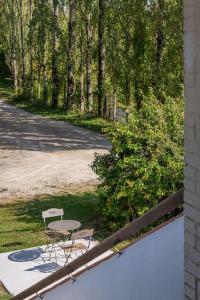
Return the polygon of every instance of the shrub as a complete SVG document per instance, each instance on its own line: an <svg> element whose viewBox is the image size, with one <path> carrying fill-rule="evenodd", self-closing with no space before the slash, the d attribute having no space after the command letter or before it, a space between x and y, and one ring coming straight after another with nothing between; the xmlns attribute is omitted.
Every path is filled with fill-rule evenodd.
<svg viewBox="0 0 200 300"><path fill-rule="evenodd" d="M183 99L172 100L168 98L164 104L158 103L156 100L146 101L140 111L133 109L128 125L117 123L111 128L107 129L107 133L112 143L112 150L106 155L96 155L92 168L100 178L101 182L99 189L102 213L107 225L110 230L115 230L136 218L144 213L164 198L178 189L182 186L183 172Z"/></svg>

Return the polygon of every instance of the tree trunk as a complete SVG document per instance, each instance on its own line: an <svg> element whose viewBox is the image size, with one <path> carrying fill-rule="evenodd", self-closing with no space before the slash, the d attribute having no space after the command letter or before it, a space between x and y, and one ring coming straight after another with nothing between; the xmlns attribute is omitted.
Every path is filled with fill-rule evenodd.
<svg viewBox="0 0 200 300"><path fill-rule="evenodd" d="M46 59L47 61L46 52L46 39L45 16L45 8L48 2L48 0L40 0L41 14L41 41L39 38L39 44L41 44L42 62L42 70L43 84L42 82L43 87L43 91L42 98L44 106L46 107L48 103L48 95L47 76L47 64Z"/></svg>
<svg viewBox="0 0 200 300"><path fill-rule="evenodd" d="M82 114L85 110L85 106L84 91L84 63L83 50L84 52L83 45L83 36L81 36L80 45L81 54L80 61L80 109Z"/></svg>
<svg viewBox="0 0 200 300"><path fill-rule="evenodd" d="M129 106L130 106L131 102L131 98L130 83L130 79L129 72L126 72L125 85L125 89L126 105Z"/></svg>
<svg viewBox="0 0 200 300"><path fill-rule="evenodd" d="M24 29L23 12L23 7L22 0L19 0L19 5L20 21L20 31L21 47L21 54L22 70L22 86L24 90L26 82L26 81L25 58L25 53L24 36Z"/></svg>
<svg viewBox="0 0 200 300"><path fill-rule="evenodd" d="M67 110L71 109L74 104L75 81L73 69L75 50L75 25L76 21L77 7L76 0L69 0L69 13L68 32L68 40L69 38L67 57L68 61L67 74L67 92L66 96L67 98L65 102L65 106L66 110Z"/></svg>
<svg viewBox="0 0 200 300"><path fill-rule="evenodd" d="M91 55L92 43L92 36L91 19L91 15L88 11L86 18L86 40L87 44L86 49L86 94L87 104L87 108L89 112L92 112L93 108L93 102L92 83L91 77L92 69L92 59Z"/></svg>
<svg viewBox="0 0 200 300"><path fill-rule="evenodd" d="M53 30L52 49L52 108L56 108L58 105L59 88L58 69L57 63L58 49L57 31L58 13L58 2L57 0L53 0Z"/></svg>
<svg viewBox="0 0 200 300"><path fill-rule="evenodd" d="M163 24L163 19L164 5L164 1L162 0L158 0L158 10L157 14L158 16L158 20L156 36L157 43L156 56L156 60L158 71L160 71L160 65L162 58L163 51L164 45L164 41Z"/></svg>
<svg viewBox="0 0 200 300"><path fill-rule="evenodd" d="M131 82L130 75L131 69L130 64L130 60L131 42L131 37L130 28L127 28L125 32L125 54L124 54L126 58L126 62L125 85L125 93L126 105L129 106L130 106L131 102Z"/></svg>
<svg viewBox="0 0 200 300"><path fill-rule="evenodd" d="M163 52L164 48L165 40L163 29L163 20L164 6L164 2L163 0L159 0L158 3L157 20L156 39L157 44L156 47L156 74L155 79L156 77L155 89L155 93L160 101L163 102L164 102L164 100L160 93L162 82L162 62Z"/></svg>
<svg viewBox="0 0 200 300"><path fill-rule="evenodd" d="M46 55L44 50L43 57L43 102L45 107L47 106L48 94L47 79L46 63Z"/></svg>
<svg viewBox="0 0 200 300"><path fill-rule="evenodd" d="M12 72L14 83L14 90L17 91L18 89L18 68L17 63L16 46L16 32L15 15L16 15L14 3L12 0L11 12L12 16L11 17L11 33L12 37L11 35L12 42L11 40L12 48L11 60L12 68Z"/></svg>
<svg viewBox="0 0 200 300"><path fill-rule="evenodd" d="M33 99L33 52L32 41L33 37L32 26L32 19L33 5L33 1L31 0L29 0L30 19L30 47L29 51L31 52L29 52L30 58L30 68L29 73L30 71L29 80L29 86L30 90L31 100Z"/></svg>
<svg viewBox="0 0 200 300"><path fill-rule="evenodd" d="M41 66L39 63L37 71L38 75L38 99L42 98L41 97Z"/></svg>
<svg viewBox="0 0 200 300"><path fill-rule="evenodd" d="M103 109L105 112L105 48L104 41L105 21L105 0L99 0L99 14L98 29L99 49L99 57L98 76L98 116L101 117L103 116L102 106L104 106L104 109Z"/></svg>

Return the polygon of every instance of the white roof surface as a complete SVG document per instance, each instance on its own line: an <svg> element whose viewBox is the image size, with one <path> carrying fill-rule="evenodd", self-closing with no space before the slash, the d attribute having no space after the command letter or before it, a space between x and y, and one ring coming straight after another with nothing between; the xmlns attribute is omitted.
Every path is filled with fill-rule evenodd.
<svg viewBox="0 0 200 300"><path fill-rule="evenodd" d="M49 254L44 252L45 246L40 246L42 247L37 247L14 252L4 253L0 254L0 280L6 288L11 294L15 295L21 292L30 287L36 283L50 275L64 265L66 260L63 251L59 248L57 248L57 263L54 255L52 253L52 258L49 262ZM113 253L112 251L108 251L90 263L92 264ZM91 242L90 248L94 247L98 242L94 241ZM82 253L78 252L77 255L73 255L73 257L69 262L73 260ZM85 242L85 240L79 240L79 242Z"/></svg>

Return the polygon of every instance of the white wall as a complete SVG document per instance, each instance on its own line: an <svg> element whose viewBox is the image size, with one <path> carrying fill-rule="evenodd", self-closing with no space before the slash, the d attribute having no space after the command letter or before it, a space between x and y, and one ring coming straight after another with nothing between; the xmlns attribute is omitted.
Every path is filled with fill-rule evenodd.
<svg viewBox="0 0 200 300"><path fill-rule="evenodd" d="M182 217L148 236L125 250L122 256L118 257L116 256L102 263L95 268L87 271L78 277L75 283L70 281L50 291L44 295L44 300L122 300L184 300L184 240L183 217Z"/></svg>

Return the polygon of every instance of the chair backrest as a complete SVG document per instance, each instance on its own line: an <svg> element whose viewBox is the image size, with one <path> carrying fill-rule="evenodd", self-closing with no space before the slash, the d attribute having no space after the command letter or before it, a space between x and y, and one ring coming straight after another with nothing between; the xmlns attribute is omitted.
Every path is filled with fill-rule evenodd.
<svg viewBox="0 0 200 300"><path fill-rule="evenodd" d="M84 229L82 230L81 230L77 232L72 233L71 238L72 241L75 240L86 238L87 238L91 239L93 235L94 231L93 229Z"/></svg>
<svg viewBox="0 0 200 300"><path fill-rule="evenodd" d="M45 211L42 211L42 217L44 221L45 228L46 230L46 220L47 218L56 217L60 217L62 221L62 219L64 214L64 210L62 209L52 208Z"/></svg>

